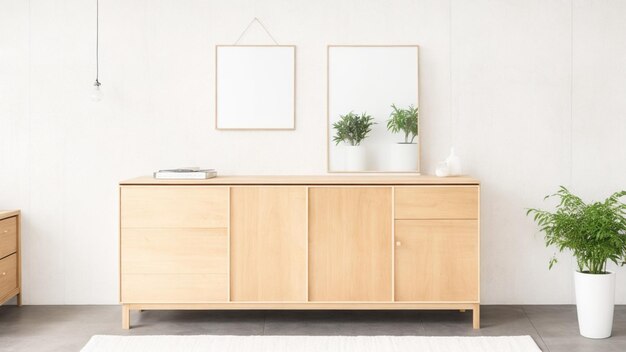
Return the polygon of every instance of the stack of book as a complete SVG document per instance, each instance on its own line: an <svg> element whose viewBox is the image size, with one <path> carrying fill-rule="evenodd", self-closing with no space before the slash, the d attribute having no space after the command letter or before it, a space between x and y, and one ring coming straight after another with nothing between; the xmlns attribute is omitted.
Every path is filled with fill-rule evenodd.
<svg viewBox="0 0 626 352"><path fill-rule="evenodd" d="M216 170L212 169L202 169L195 167L188 168L167 169L154 172L154 178L159 179L206 179L213 178L217 176Z"/></svg>

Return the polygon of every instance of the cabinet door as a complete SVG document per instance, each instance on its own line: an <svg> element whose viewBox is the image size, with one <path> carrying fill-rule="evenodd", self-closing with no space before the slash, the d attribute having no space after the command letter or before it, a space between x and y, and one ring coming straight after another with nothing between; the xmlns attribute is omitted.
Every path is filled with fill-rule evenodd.
<svg viewBox="0 0 626 352"><path fill-rule="evenodd" d="M391 216L391 187L316 187L309 189L309 301L391 301Z"/></svg>
<svg viewBox="0 0 626 352"><path fill-rule="evenodd" d="M478 224L476 220L395 220L395 301L461 301L474 302L478 301L478 275L479 271L478 250Z"/></svg>
<svg viewBox="0 0 626 352"><path fill-rule="evenodd" d="M306 301L306 228L307 218L306 187L232 187L231 195L231 301Z"/></svg>

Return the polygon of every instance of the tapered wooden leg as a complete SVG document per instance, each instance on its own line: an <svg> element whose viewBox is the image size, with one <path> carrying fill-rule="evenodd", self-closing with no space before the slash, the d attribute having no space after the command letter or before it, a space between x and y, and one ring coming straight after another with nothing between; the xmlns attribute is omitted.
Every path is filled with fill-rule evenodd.
<svg viewBox="0 0 626 352"><path fill-rule="evenodd" d="M22 306L22 295L21 293L17 295L17 306Z"/></svg>
<svg viewBox="0 0 626 352"><path fill-rule="evenodd" d="M467 311L464 309L460 309L461 314L462 313L465 313Z"/></svg>
<svg viewBox="0 0 626 352"><path fill-rule="evenodd" d="M122 308L122 328L125 329L130 329L130 309L128 305L123 305Z"/></svg>
<svg viewBox="0 0 626 352"><path fill-rule="evenodd" d="M479 304L475 304L473 308L473 328L476 329L480 329L480 306Z"/></svg>

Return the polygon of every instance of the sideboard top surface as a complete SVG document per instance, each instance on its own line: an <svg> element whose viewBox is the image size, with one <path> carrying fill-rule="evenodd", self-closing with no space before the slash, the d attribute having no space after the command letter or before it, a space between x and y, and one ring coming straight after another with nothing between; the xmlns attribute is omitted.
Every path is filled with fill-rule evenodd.
<svg viewBox="0 0 626 352"><path fill-rule="evenodd" d="M156 179L150 176L143 176L119 182L121 186L144 185L478 185L480 182L476 179L467 176L447 177L441 177L421 175L374 176L362 176L313 175L311 176L297 175L299 176L219 176L211 179L193 180L165 179Z"/></svg>

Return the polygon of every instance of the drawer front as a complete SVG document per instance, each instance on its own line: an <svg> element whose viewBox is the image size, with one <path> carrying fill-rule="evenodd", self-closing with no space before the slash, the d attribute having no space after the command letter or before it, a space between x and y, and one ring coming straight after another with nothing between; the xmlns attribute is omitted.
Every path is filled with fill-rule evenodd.
<svg viewBox="0 0 626 352"><path fill-rule="evenodd" d="M121 299L122 303L190 303L213 302L224 302L228 300L228 274L122 274L122 284Z"/></svg>
<svg viewBox="0 0 626 352"><path fill-rule="evenodd" d="M14 253L17 251L17 217L11 217L0 221L0 259Z"/></svg>
<svg viewBox="0 0 626 352"><path fill-rule="evenodd" d="M193 186L126 186L121 188L121 227L126 228L226 228L228 224L228 200L229 196L227 187Z"/></svg>
<svg viewBox="0 0 626 352"><path fill-rule="evenodd" d="M13 254L9 256L0 260L0 298L4 297L4 296L18 287L17 278L17 254Z"/></svg>
<svg viewBox="0 0 626 352"><path fill-rule="evenodd" d="M187 274L228 274L228 238L226 229L134 229L122 229L121 244L121 273L148 274L156 273L163 274L172 274L176 273Z"/></svg>
<svg viewBox="0 0 626 352"><path fill-rule="evenodd" d="M478 220L396 220L395 225L395 301L476 302L479 300L479 253Z"/></svg>
<svg viewBox="0 0 626 352"><path fill-rule="evenodd" d="M397 187L395 190L395 219L477 219L479 210L478 191L478 186L418 186L414 187Z"/></svg>

